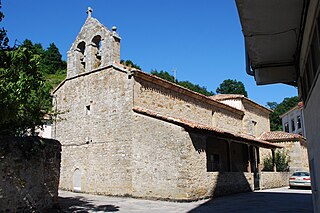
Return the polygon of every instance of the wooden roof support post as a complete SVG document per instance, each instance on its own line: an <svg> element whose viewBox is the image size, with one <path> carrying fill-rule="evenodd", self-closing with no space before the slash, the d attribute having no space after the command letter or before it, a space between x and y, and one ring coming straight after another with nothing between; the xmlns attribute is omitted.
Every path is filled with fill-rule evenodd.
<svg viewBox="0 0 320 213"><path fill-rule="evenodd" d="M256 152L257 162L257 167L258 173L261 173L261 168L260 155L260 151L258 146L254 147L256 148Z"/></svg>
<svg viewBox="0 0 320 213"><path fill-rule="evenodd" d="M276 168L275 159L275 149L270 150L272 151L272 159L273 171L276 172L277 172Z"/></svg>
<svg viewBox="0 0 320 213"><path fill-rule="evenodd" d="M250 146L251 145L247 144L248 152L248 161L247 168L247 172L250 173L252 172L251 165L251 153Z"/></svg>
<svg viewBox="0 0 320 213"><path fill-rule="evenodd" d="M227 146L228 160L228 171L231 172L232 172L232 158L231 153L232 155L231 148L231 141L229 140L227 140Z"/></svg>

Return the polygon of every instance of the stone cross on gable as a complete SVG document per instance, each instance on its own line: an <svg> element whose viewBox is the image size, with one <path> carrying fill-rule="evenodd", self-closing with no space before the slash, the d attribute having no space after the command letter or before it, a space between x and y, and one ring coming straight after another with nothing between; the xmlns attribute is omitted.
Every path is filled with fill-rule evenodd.
<svg viewBox="0 0 320 213"><path fill-rule="evenodd" d="M93 9L90 7L89 6L87 10L88 18L91 18L92 16Z"/></svg>

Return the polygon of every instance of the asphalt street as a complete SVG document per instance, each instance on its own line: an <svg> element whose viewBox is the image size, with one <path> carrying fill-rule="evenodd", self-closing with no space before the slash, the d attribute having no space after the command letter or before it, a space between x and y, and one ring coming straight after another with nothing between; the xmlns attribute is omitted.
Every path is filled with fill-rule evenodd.
<svg viewBox="0 0 320 213"><path fill-rule="evenodd" d="M303 189L289 189L285 187L275 189L263 190L247 193L243 193L227 196L211 199L202 200L194 202L185 202L187 203L162 201L117 197L113 197L93 195L63 191L59 191L59 201L61 210L58 212L108 212L131 213L149 213L153 212L158 213L207 213L211 212L215 213L244 212L259 212L263 213L268 212L313 212L311 190Z"/></svg>

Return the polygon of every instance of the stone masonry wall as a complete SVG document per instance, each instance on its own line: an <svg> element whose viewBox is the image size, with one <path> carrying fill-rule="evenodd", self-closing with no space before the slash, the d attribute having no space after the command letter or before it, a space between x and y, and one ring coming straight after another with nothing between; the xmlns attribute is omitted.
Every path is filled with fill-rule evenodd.
<svg viewBox="0 0 320 213"><path fill-rule="evenodd" d="M174 200L195 200L203 198L252 190L253 182L253 175L243 172L207 172L206 147L206 136L195 136L184 129L173 124L143 115L136 114L134 121L135 127L133 145L133 160L132 165L133 171L132 180L133 196L137 197L169 199Z"/></svg>
<svg viewBox="0 0 320 213"><path fill-rule="evenodd" d="M143 115L136 114L134 120L135 130L133 136L133 153L132 166L133 170L132 179L133 192L132 195L136 197L182 200L187 198L184 188L179 188L178 183L181 177L180 170L186 166L184 148L185 145L191 142L187 132L183 128L176 125Z"/></svg>
<svg viewBox="0 0 320 213"><path fill-rule="evenodd" d="M270 130L270 126L269 115L266 111L256 107L254 107L248 103L244 101L243 102L243 107L245 111L245 114L243 120L243 133L250 134L251 134L256 137L258 137L264 132L269 132ZM251 121L252 123L252 121L256 122L256 125L251 128L248 126ZM252 129L252 132L250 132L250 129Z"/></svg>
<svg viewBox="0 0 320 213"><path fill-rule="evenodd" d="M89 72L94 69L104 67L114 62L120 62L120 38L115 31L110 31L96 19L91 17L86 20L76 39L68 52L68 57L67 78L73 77L84 72ZM94 41L98 36L101 40ZM96 41L99 44L95 44Z"/></svg>
<svg viewBox="0 0 320 213"><path fill-rule="evenodd" d="M99 194L155 198L177 200L192 200L232 193L252 190L253 175L243 172L207 172L205 146L207 135L198 141L188 132L183 128L173 124L133 112L133 106L138 106L168 115L236 132L242 132L242 116L222 108L212 106L205 102L200 101L149 82L128 77L127 73L115 69L110 67L96 72L88 73L66 81L54 94L54 105L61 113L52 129L52 136L62 142L62 155L60 187L64 189ZM239 156L233 156L241 161L241 152L235 144L235 152L239 151ZM240 170L240 166L232 165L236 168ZM204 145L204 149L197 149Z"/></svg>
<svg viewBox="0 0 320 213"><path fill-rule="evenodd" d="M131 150L132 130L131 115L132 117L132 80L128 79L127 73L109 68L91 73L66 81L62 87L56 92L54 102L62 113L58 116L56 124L53 128L53 137L61 141L62 145L62 155L60 187L65 189L72 190L76 187L80 187L80 191L95 193L99 193L119 195L123 195L131 192L131 162L132 154Z"/></svg>
<svg viewBox="0 0 320 213"><path fill-rule="evenodd" d="M183 146L186 160L185 161L185 165L182 169L180 178L179 179L179 186L182 188L186 188L189 198L202 198L214 196L219 196L227 194L250 191L252 191L253 181L253 174L245 172L207 172L206 145L206 140L207 136L198 134L190 133L191 144L190 142Z"/></svg>
<svg viewBox="0 0 320 213"><path fill-rule="evenodd" d="M242 118L241 116L220 107L213 106L205 102L200 101L188 96L163 87L157 84L151 83L135 77L134 94L134 106L137 106L156 111L164 115L168 115L180 118L185 119L206 125L212 126L227 130L233 132L242 132Z"/></svg>
<svg viewBox="0 0 320 213"><path fill-rule="evenodd" d="M261 189L280 188L278 187L288 186L289 184L289 178L291 174L290 172L261 172L261 174L260 179L261 177L260 183Z"/></svg>
<svg viewBox="0 0 320 213"><path fill-rule="evenodd" d="M282 151L286 152L289 158L289 163L290 171L292 172L300 170L307 171L309 171L308 156L306 145L306 142L294 141L288 141L284 142L274 142L284 147ZM262 148L260 150L261 160L262 166L263 164L264 159L270 157L272 153L270 149L266 149Z"/></svg>
<svg viewBox="0 0 320 213"><path fill-rule="evenodd" d="M43 139L35 137L17 138L2 138L0 140L0 170L1 174L0 189L0 212L43 212L46 208L50 208L57 204L58 198L58 191L60 168L60 158L61 146L58 141L49 139Z"/></svg>
<svg viewBox="0 0 320 213"><path fill-rule="evenodd" d="M306 142L296 141L289 141L285 142L282 142L278 144L284 146L285 149L290 158L289 162L290 170L291 171L303 170L304 171L309 171L308 156L306 144Z"/></svg>

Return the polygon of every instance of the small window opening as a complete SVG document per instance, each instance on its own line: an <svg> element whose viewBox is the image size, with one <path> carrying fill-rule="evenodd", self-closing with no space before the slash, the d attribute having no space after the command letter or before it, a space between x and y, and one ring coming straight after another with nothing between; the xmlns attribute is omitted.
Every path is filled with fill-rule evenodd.
<svg viewBox="0 0 320 213"><path fill-rule="evenodd" d="M254 135L255 133L255 131L257 123L256 121L251 120L250 122L249 120L248 130L249 134L250 134Z"/></svg>
<svg viewBox="0 0 320 213"><path fill-rule="evenodd" d="M101 37L100 35L96 35L92 40L93 46L93 53L95 57L94 66L92 67L97 68L101 65L101 45L102 47Z"/></svg>
<svg viewBox="0 0 320 213"><path fill-rule="evenodd" d="M289 133L289 125L287 121L284 126L284 131Z"/></svg>
<svg viewBox="0 0 320 213"><path fill-rule="evenodd" d="M212 126L215 127L216 125L216 118L215 113L216 112L212 111L212 118L211 116L212 120Z"/></svg>
<svg viewBox="0 0 320 213"><path fill-rule="evenodd" d="M91 113L91 107L92 106L88 105L86 107L86 115L90 115Z"/></svg>
<svg viewBox="0 0 320 213"><path fill-rule="evenodd" d="M297 127L299 130L302 126L301 123L301 117L299 116L297 116Z"/></svg>
<svg viewBox="0 0 320 213"><path fill-rule="evenodd" d="M290 132L294 132L295 130L295 123L293 118L291 121L291 125L292 131Z"/></svg>
<svg viewBox="0 0 320 213"><path fill-rule="evenodd" d="M86 66L85 59L85 41L84 43L83 41L79 43L77 47L76 51L78 51L80 55L79 58L81 66L82 69L84 70Z"/></svg>

